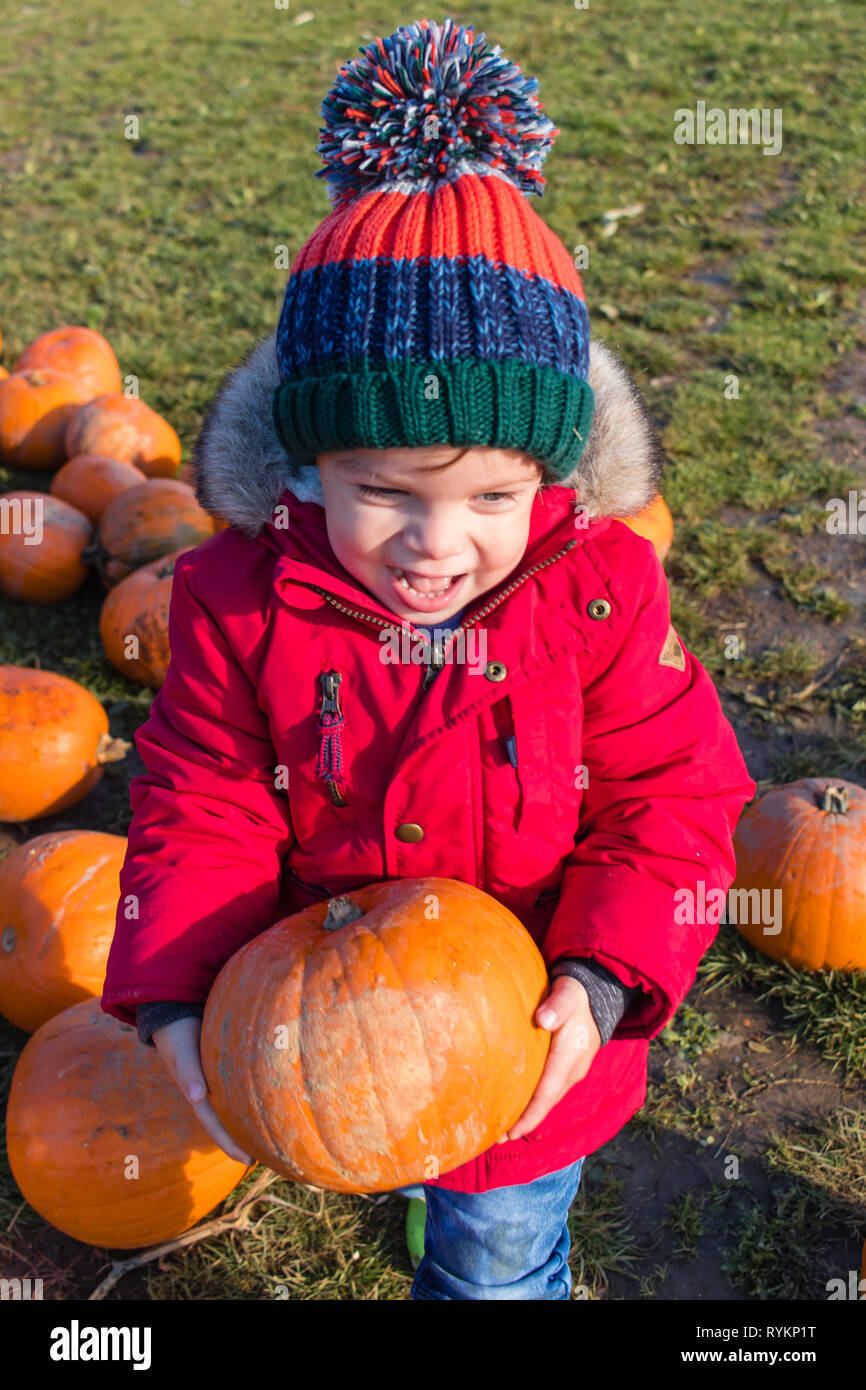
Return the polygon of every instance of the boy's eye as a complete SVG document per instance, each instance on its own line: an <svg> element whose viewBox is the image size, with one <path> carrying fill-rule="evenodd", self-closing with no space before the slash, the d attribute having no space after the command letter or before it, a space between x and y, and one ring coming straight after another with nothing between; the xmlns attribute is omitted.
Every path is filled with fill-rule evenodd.
<svg viewBox="0 0 866 1390"><path fill-rule="evenodd" d="M364 496L374 496L405 495L401 490L381 488L365 485L357 485L359 493ZM500 499L511 500L515 494L491 492L479 495L483 498L497 500Z"/></svg>

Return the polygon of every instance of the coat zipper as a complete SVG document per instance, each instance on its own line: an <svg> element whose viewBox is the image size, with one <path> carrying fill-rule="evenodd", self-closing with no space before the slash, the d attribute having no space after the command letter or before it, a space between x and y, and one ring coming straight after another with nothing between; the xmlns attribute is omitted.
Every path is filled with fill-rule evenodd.
<svg viewBox="0 0 866 1390"><path fill-rule="evenodd" d="M444 666L446 649L461 630L471 625L494 609L523 582L534 573L561 558L578 544L580 538L575 538L553 555L527 569L501 593L454 629L440 650L443 658L441 662L434 661L425 665L426 672L423 684L423 690L428 690L434 676ZM374 624L382 628L393 628L395 624L358 609L350 608L319 586L300 581L319 594L340 611L348 615ZM323 713L325 708L323 701Z"/></svg>

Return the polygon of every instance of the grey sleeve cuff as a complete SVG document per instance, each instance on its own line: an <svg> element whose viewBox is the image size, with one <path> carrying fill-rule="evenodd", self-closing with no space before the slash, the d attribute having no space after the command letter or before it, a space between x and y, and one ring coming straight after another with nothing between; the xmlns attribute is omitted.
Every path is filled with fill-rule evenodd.
<svg viewBox="0 0 866 1390"><path fill-rule="evenodd" d="M576 979L586 988L592 1014L600 1033L602 1047L608 1042L634 997L641 992L639 987L627 987L613 974L597 962L587 958L561 957L550 967L549 974L551 981L564 974Z"/></svg>
<svg viewBox="0 0 866 1390"><path fill-rule="evenodd" d="M140 1043L156 1048L152 1038L152 1033L161 1027L180 1018L188 1016L202 1017L204 1005L190 1002L174 1001L152 1001L136 1006L136 1022Z"/></svg>

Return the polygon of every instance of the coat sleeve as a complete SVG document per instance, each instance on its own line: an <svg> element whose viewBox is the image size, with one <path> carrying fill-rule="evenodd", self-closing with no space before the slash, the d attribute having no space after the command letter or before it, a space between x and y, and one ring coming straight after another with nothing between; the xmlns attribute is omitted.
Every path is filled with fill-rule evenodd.
<svg viewBox="0 0 866 1390"><path fill-rule="evenodd" d="M154 698L147 720L135 733L135 744L147 770L130 783L131 820L126 856L120 874L120 895L102 999L103 1011L134 1025L136 1004L158 1000L203 1003L221 966L246 942L277 919L282 861L293 843L287 792L277 787L276 756L266 715L257 702L256 690L218 624L191 588L194 570L188 551L175 565L169 615L170 662L164 684Z"/></svg>
<svg viewBox="0 0 866 1390"><path fill-rule="evenodd" d="M717 932L721 905L736 872L732 835L742 809L757 791L707 670L681 646L671 625L667 577L651 545L645 542L646 563L631 570L633 600L623 588L621 602L631 612L596 670L590 668L584 692L583 761L587 774L574 850L565 861L560 898L542 944L547 966L568 955L597 960L627 985L641 987L614 1036L652 1038L665 1027L694 981L698 964Z"/></svg>

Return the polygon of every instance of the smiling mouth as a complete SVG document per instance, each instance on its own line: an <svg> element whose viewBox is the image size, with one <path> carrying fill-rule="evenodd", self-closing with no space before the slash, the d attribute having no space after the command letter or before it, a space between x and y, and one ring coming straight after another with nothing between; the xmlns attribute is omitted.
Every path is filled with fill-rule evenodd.
<svg viewBox="0 0 866 1390"><path fill-rule="evenodd" d="M446 596L462 575L428 577L416 575L413 571L405 571L397 567L388 566L400 587L417 597L427 599ZM417 588L416 583L422 583L429 587Z"/></svg>

